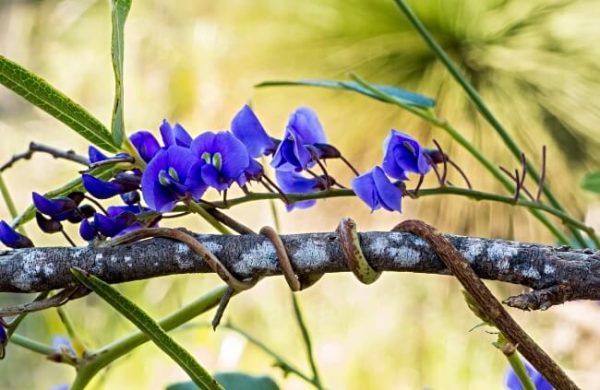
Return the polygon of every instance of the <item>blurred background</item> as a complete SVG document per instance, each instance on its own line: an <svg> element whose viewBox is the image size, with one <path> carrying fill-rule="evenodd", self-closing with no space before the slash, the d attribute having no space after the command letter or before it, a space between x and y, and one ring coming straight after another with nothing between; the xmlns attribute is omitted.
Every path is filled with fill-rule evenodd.
<svg viewBox="0 0 600 390"><path fill-rule="evenodd" d="M171 2L148 0L134 2L126 28L125 95L126 125L129 133L143 128L157 133L162 118L181 122L193 135L207 129L226 129L237 110L249 101L272 136L281 136L288 114L301 104L316 109L331 141L363 172L382 160L381 143L391 128L405 130L429 146L434 138L466 170L476 189L505 193L479 165L446 135L396 108L350 93L304 88L253 89L261 81L309 78L344 79L351 70L374 82L405 87L438 99L437 114L446 118L493 161L512 170L518 165L489 126L480 118L464 94L405 21L391 0L316 0L312 1L238 0ZM599 167L600 121L599 1L431 0L410 2L419 16L460 66L532 160L540 162L542 144L548 147L548 183L572 214L600 228L599 199L578 188L583 174ZM328 275L312 288L299 294L313 337L315 352L325 385L331 389L502 389L506 359L491 344L496 337L481 330L468 331L479 322L465 307L459 285L448 277L388 273L372 286L363 286L350 275ZM112 107L113 77L110 59L110 6L108 0L1 0L0 5L0 53L38 73L108 124ZM386 230L404 218L420 218L447 232L553 244L553 237L528 213L511 207L450 197L405 200L403 214L373 213L355 199L325 200L310 210L288 213L278 204L284 233L333 230L344 215L355 218L361 230ZM513 313L534 338L569 371L583 389L600 388L600 306L585 301L555 308L543 313ZM225 317L259 338L293 362L309 371L293 315L289 291L282 278L274 278L233 299ZM272 375L284 389L306 389L307 385L292 376L285 379L269 357L237 335L222 328L215 333L200 325L172 333L212 371L237 370ZM26 149L30 140L85 154L87 143L60 123L5 89L0 87L0 162ZM89 388L163 389L167 384L186 379L184 372L149 343L113 364L93 381ZM172 276L118 287L158 319L220 283L214 276ZM73 380L74 371L12 344L6 359L0 362L0 389L44 389ZM37 155L29 162L19 162L4 175L21 210L29 204L31 191L45 192L72 178L79 166ZM66 308L89 347L96 348L132 330L132 326L94 296L71 303ZM30 316L18 331L45 342L65 332L54 310ZM268 203L242 205L230 214L256 229L273 221ZM65 245L59 236L42 236L32 223L26 229L37 245ZM194 217L175 222L196 231L210 232L210 228ZM500 298L521 291L520 287L489 283ZM350 172L334 162L328 168L343 183L350 183ZM0 305L26 301L27 297L1 294ZM10 218L5 205L0 204L0 219Z"/></svg>

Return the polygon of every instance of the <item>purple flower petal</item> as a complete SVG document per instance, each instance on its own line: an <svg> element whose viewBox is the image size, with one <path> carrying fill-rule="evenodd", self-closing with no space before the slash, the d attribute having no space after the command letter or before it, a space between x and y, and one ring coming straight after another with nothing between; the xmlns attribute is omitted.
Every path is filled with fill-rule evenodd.
<svg viewBox="0 0 600 390"><path fill-rule="evenodd" d="M234 181L238 180L240 176L250 164L250 158L247 150L244 144L229 132L222 131L217 133L209 132L205 132L192 141L191 149L193 153L204 165L201 169L203 181L208 185L214 187L220 191L228 188Z"/></svg>
<svg viewBox="0 0 600 390"><path fill-rule="evenodd" d="M99 213L95 214L94 219L94 224L97 230L102 234L107 237L113 237L117 235L126 228L130 226L136 222L136 218L134 214L128 212L124 212L115 217L108 217L103 215Z"/></svg>
<svg viewBox="0 0 600 390"><path fill-rule="evenodd" d="M526 370L530 377L537 390L553 390L552 386L540 373L527 362L524 362ZM509 367L506 377L505 381L506 387L510 390L524 390L519 379L512 368L513 367Z"/></svg>
<svg viewBox="0 0 600 390"><path fill-rule="evenodd" d="M98 149L93 146L89 146L88 149L88 154L90 162L90 163L94 163L108 159L109 158L105 155Z"/></svg>
<svg viewBox="0 0 600 390"><path fill-rule="evenodd" d="M87 219L83 219L80 225L79 229L79 233L82 238L87 241L92 241L96 238L98 233L97 230L93 224Z"/></svg>
<svg viewBox="0 0 600 390"><path fill-rule="evenodd" d="M307 178L293 171L285 171L277 170L275 173L277 182L282 191L287 194L306 194L315 192L319 190L322 184L321 181L315 178ZM316 200L297 201L286 206L287 210L290 211L296 208L301 209L305 209L311 207L316 204Z"/></svg>
<svg viewBox="0 0 600 390"><path fill-rule="evenodd" d="M180 124L176 123L174 127L171 126L169 122L165 119L160 126L160 130L163 141L165 147L174 146L181 146L186 148L190 146L192 141L192 137L189 134Z"/></svg>
<svg viewBox="0 0 600 390"><path fill-rule="evenodd" d="M402 192L399 188L392 184L380 167L375 167L370 171L356 178L352 182L352 187L358 197L366 203L373 211L382 207L389 211L401 211L401 204Z"/></svg>
<svg viewBox="0 0 600 390"><path fill-rule="evenodd" d="M199 161L189 149L181 146L171 146L167 149L162 149L147 166L142 176L142 190L144 199L151 209L161 212L172 210L176 203L185 197L187 193L199 193L198 185L200 179L196 178L188 180L188 175L192 167ZM190 183L194 185L194 188L187 187Z"/></svg>
<svg viewBox="0 0 600 390"><path fill-rule="evenodd" d="M325 144L327 143L325 134L321 124L316 114L312 109L305 107L299 107L290 117L287 128L290 129L295 133L301 136L305 144Z"/></svg>
<svg viewBox="0 0 600 390"><path fill-rule="evenodd" d="M34 246L31 240L27 237L20 234L7 223L4 221L0 221L0 241L6 246L13 249L34 247Z"/></svg>
<svg viewBox="0 0 600 390"><path fill-rule="evenodd" d="M250 157L255 158L273 153L276 147L276 144L266 132L256 115L248 105L245 105L236 115L232 121L231 126L231 131L247 148Z"/></svg>
<svg viewBox="0 0 600 390"><path fill-rule="evenodd" d="M147 131L139 131L129 136L132 143L137 150L141 157L145 162L149 162L156 154L160 148L160 146L153 134Z"/></svg>
<svg viewBox="0 0 600 390"><path fill-rule="evenodd" d="M401 180L406 180L406 176L405 172L411 172L419 174L427 174L431 168L424 148L412 137L396 130L392 130L384 142L384 158L382 166L385 172L392 177Z"/></svg>
<svg viewBox="0 0 600 390"><path fill-rule="evenodd" d="M82 177L83 184L86 190L93 196L99 199L105 199L110 198L123 192L123 186L117 183L113 182L104 181L93 176L88 174L83 174Z"/></svg>
<svg viewBox="0 0 600 390"><path fill-rule="evenodd" d="M51 199L35 192L31 194L33 202L37 210L43 214L47 215L58 221L69 219L77 208L77 204L73 199L66 197Z"/></svg>

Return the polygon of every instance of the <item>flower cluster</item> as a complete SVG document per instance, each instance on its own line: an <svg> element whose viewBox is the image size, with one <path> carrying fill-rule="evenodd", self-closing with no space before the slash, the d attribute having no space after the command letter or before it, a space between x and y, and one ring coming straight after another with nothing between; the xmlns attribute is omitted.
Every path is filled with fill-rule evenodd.
<svg viewBox="0 0 600 390"><path fill-rule="evenodd" d="M425 149L409 135L393 130L384 142L383 163L361 176L333 145L328 144L324 129L314 111L305 107L299 108L290 115L281 139L271 137L250 107L246 104L232 119L229 131L204 131L194 138L183 126L163 121L159 127L162 143L149 131L138 131L129 137L132 155L123 153L110 157L90 145L88 152L90 163L95 166L126 161L112 178L104 181L88 172L82 174L82 184L88 194L73 192L66 196L50 198L33 192L37 223L43 232L50 233L61 232L72 243L62 228L64 223L78 223L81 237L87 241L110 238L144 227L156 226L164 213L173 211L178 204L182 204L187 211L192 202L210 203L202 198L210 188L222 194L225 203L228 189L236 185L248 194L251 183L260 183L269 191L280 195L289 210L310 207L316 203L316 199L296 199L301 196L327 190L335 186L343 188L326 170L326 159L341 159L358 175L352 182L352 190L373 210L383 208L390 211L400 211L404 185L409 173L425 175L437 161L434 151ZM33 246L32 242L4 221L0 221L0 241L10 248L21 248ZM99 201L120 196L123 205L103 208ZM263 164L264 158L270 158L270 164L275 174L274 182L266 175Z"/></svg>
<svg viewBox="0 0 600 390"><path fill-rule="evenodd" d="M393 184L388 176L401 182L408 179L407 173L413 173L424 175L429 172L434 161L431 156L438 151L425 149L411 136L393 129L384 142L384 158L381 166L376 166L370 171L353 179L352 187L357 196L365 202L373 210L381 208L391 211L401 211L401 201L403 194L398 182Z"/></svg>

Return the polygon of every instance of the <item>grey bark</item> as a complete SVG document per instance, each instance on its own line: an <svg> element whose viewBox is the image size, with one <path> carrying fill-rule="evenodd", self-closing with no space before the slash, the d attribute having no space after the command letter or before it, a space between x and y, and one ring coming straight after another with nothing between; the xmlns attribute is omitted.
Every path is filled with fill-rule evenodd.
<svg viewBox="0 0 600 390"><path fill-rule="evenodd" d="M152 239L116 247L87 247L75 248L65 247L21 249L0 252L0 292L37 292L66 287L76 283L68 270L75 266L87 271L110 283L117 283L175 274L211 272L205 263L184 244L166 239ZM600 252L481 238L446 235L469 262L481 278L528 286L535 290L553 291L560 287L561 295L556 302L574 299L600 299ZM372 267L379 271L408 272L439 274L448 274L448 270L423 240L407 233L379 232L360 233L362 250ZM222 235L195 235L197 239L218 257L225 266L241 279L253 276L272 276L280 273L274 248L268 239L259 235L226 236ZM348 269L336 232L287 235L281 236L297 274L346 272ZM527 308L537 308L535 302Z"/></svg>

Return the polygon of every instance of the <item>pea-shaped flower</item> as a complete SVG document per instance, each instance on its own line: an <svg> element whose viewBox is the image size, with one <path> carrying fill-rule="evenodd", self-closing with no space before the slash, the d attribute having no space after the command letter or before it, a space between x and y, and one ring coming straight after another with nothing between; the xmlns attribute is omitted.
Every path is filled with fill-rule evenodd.
<svg viewBox="0 0 600 390"><path fill-rule="evenodd" d="M420 174L422 175L428 173L431 167L424 148L411 136L392 129L389 135L384 142L384 158L382 166L385 173L394 178L400 180L407 180L406 173L409 172Z"/></svg>
<svg viewBox="0 0 600 390"><path fill-rule="evenodd" d="M250 158L245 145L232 134L228 132L222 131L220 132L205 132L194 139L191 145L191 150L194 156L199 159L201 164L200 171L201 180L207 185L221 191L228 189L233 182L239 180L249 166L250 162Z"/></svg>
<svg viewBox="0 0 600 390"><path fill-rule="evenodd" d="M283 139L280 143L273 157L271 164L275 169L301 171L310 168L316 164L316 160L320 157L320 152L319 148L313 145L326 144L326 136L315 112L310 109L305 107L300 107L290 116Z"/></svg>
<svg viewBox="0 0 600 390"><path fill-rule="evenodd" d="M48 216L57 221L61 221L69 219L75 215L73 214L78 214L78 205L80 204L84 197L83 193L79 192L73 192L66 197L49 198L33 191L32 196L33 203L39 212Z"/></svg>
<svg viewBox="0 0 600 390"><path fill-rule="evenodd" d="M352 188L358 197L366 203L373 211L383 207L385 209L389 211L401 211L402 190L390 182L389 178L385 174L381 167L377 166L370 171L353 179L352 184Z"/></svg>
<svg viewBox="0 0 600 390"><path fill-rule="evenodd" d="M170 146L169 148L159 151L147 166L142 175L142 193L145 201L151 209L160 212L171 211L178 201L188 198L199 199L208 188L202 180L200 173L201 164L189 148L178 146Z"/></svg>
<svg viewBox="0 0 600 390"><path fill-rule="evenodd" d="M150 162L152 158L156 155L160 149L160 146L157 140L151 132L145 131L138 131L129 137L131 142L137 150L141 158L146 162Z"/></svg>
<svg viewBox="0 0 600 390"><path fill-rule="evenodd" d="M115 178L109 181L105 181L97 178L89 174L83 174L82 177L83 184L86 190L93 196L99 199L107 199L117 195L137 190L140 184L140 180L139 173L131 172L119 172L115 177Z"/></svg>
<svg viewBox="0 0 600 390"><path fill-rule="evenodd" d="M285 171L277 170L275 174L277 182L281 189L286 194L309 194L324 189L324 182L316 178L307 178L293 171ZM287 210L290 211L296 208L301 209L305 209L311 207L316 203L316 199L299 201L286 205Z"/></svg>
<svg viewBox="0 0 600 390"><path fill-rule="evenodd" d="M246 147L251 158L257 158L266 155L270 155L276 150L277 144L266 132L264 128L255 114L249 106L245 105L236 115L233 119L231 125L231 131Z"/></svg>
<svg viewBox="0 0 600 390"><path fill-rule="evenodd" d="M189 147L192 142L192 138L186 130L178 122L173 126L165 119L162 123L160 127L160 131L163 141L165 147L167 147L175 145L185 147Z"/></svg>
<svg viewBox="0 0 600 390"><path fill-rule="evenodd" d="M0 241L6 246L13 249L34 247L34 246L31 240L27 237L19 233L14 229L10 225L4 221L0 221Z"/></svg>

